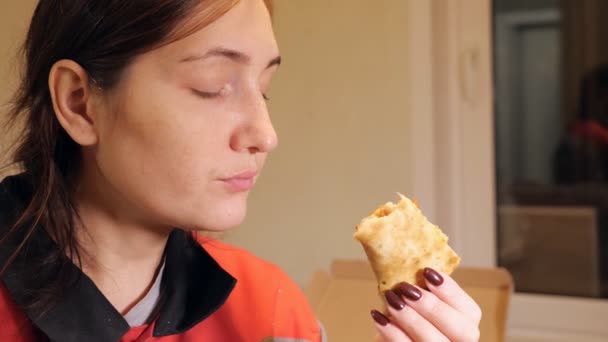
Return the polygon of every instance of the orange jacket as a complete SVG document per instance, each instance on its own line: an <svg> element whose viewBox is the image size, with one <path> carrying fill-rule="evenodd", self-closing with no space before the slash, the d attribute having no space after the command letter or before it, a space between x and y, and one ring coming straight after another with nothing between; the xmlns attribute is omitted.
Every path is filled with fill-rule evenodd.
<svg viewBox="0 0 608 342"><path fill-rule="evenodd" d="M89 278L82 274L75 286L65 293L44 316L39 317L24 309L31 293L32 281L44 283L45 278L55 275L36 264L37 256L45 256L45 249L54 247L46 233L39 229L28 243L38 249L29 248L27 253L21 253L0 281L0 341L22 342L39 341L85 342L132 342L157 341L162 342L211 341L250 341L255 342L278 341L303 341L318 342L324 340L320 326L300 289L277 266L264 261L241 249L229 246L219 241L200 237L193 238L189 233L179 230L172 233L167 244L163 277L163 301L157 318L152 324L131 328L122 317L109 303ZM11 246L10 242L0 246L0 266L4 263ZM2 198L3 191L0 184L0 209L10 202ZM0 228L3 223L3 216L0 210ZM81 272L74 266L74 272Z"/></svg>

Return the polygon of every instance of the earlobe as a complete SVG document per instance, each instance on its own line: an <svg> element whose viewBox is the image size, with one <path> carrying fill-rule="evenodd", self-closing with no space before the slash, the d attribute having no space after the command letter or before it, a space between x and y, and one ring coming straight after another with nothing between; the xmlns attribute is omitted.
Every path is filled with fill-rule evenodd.
<svg viewBox="0 0 608 342"><path fill-rule="evenodd" d="M55 114L59 122L64 129L73 140L80 145L85 146L96 145L98 138L95 128L95 121L89 110L88 102L92 100L91 91L87 72L78 64L71 60L60 60L53 65L50 72L48 82L51 97Z"/></svg>

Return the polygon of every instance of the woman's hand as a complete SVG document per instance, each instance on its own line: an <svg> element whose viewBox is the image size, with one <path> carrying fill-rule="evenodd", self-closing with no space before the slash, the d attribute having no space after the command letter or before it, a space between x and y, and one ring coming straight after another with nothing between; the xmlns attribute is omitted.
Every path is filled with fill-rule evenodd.
<svg viewBox="0 0 608 342"><path fill-rule="evenodd" d="M480 308L468 294L450 277L428 268L423 271L429 292L418 287L405 283L399 284L394 290L385 292L390 318L375 310L371 311L379 333L379 340L387 342L439 342L443 341L460 342L470 342L479 340L479 325L482 314Z"/></svg>

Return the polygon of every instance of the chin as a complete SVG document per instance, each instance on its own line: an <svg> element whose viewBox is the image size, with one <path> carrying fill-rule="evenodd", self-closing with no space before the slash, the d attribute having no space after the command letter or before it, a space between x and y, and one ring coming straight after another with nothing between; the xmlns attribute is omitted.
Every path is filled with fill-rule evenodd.
<svg viewBox="0 0 608 342"><path fill-rule="evenodd" d="M228 231L242 224L246 216L247 208L246 201L239 201L237 204L236 201L229 203L223 203L223 205L215 206L212 211L205 210L200 212L204 215L198 217L198 218L194 224L189 225L191 230L204 231L221 232Z"/></svg>

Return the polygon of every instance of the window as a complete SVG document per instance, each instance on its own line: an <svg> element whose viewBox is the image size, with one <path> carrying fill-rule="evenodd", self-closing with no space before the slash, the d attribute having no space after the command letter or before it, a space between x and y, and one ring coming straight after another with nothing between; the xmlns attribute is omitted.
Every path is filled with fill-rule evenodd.
<svg viewBox="0 0 608 342"><path fill-rule="evenodd" d="M498 265L506 267L513 275L518 292L585 297L608 297L608 50L602 40L608 32L608 2L598 0L570 1L548 0L495 0L494 4L495 126L496 155L497 239Z"/></svg>

